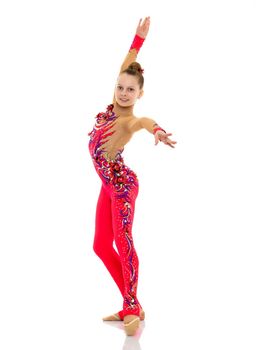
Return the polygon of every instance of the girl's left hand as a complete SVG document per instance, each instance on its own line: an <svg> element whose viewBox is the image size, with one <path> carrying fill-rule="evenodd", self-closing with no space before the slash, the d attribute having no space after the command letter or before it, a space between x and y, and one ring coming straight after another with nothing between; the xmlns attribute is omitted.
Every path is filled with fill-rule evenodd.
<svg viewBox="0 0 263 350"><path fill-rule="evenodd" d="M159 141L160 141L169 146L173 148L175 147L172 144L178 143L176 141L172 141L168 136L172 135L172 133L166 133L160 130L159 130L155 133L154 137L155 135L155 145L157 145Z"/></svg>

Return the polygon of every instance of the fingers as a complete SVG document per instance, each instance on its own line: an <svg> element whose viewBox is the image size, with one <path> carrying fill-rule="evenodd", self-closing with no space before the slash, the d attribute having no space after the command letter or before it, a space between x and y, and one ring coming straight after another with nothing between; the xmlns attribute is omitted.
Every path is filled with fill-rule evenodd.
<svg viewBox="0 0 263 350"><path fill-rule="evenodd" d="M149 27L150 23L150 17L146 17L145 20L144 24L143 24L145 28L145 29Z"/></svg>
<svg viewBox="0 0 263 350"><path fill-rule="evenodd" d="M177 143L176 141L168 140L164 139L164 140L155 139L155 144L156 146L159 141L162 142L167 145L173 148L175 147L171 144L175 144Z"/></svg>
<svg viewBox="0 0 263 350"><path fill-rule="evenodd" d="M171 144L174 144L178 142L174 141L167 139L169 140L165 140L164 143L169 146L173 148L175 147Z"/></svg>
<svg viewBox="0 0 263 350"><path fill-rule="evenodd" d="M168 145L173 148L175 147L171 144L175 144L178 142L174 141L171 141L173 140L167 139L165 138L163 142L164 143L167 145Z"/></svg>
<svg viewBox="0 0 263 350"><path fill-rule="evenodd" d="M173 143L176 144L178 142L172 141L169 143L168 144L169 146L173 148L175 147L171 144Z"/></svg>
<svg viewBox="0 0 263 350"><path fill-rule="evenodd" d="M149 25L150 20L150 16L147 17L146 16L141 24L142 18L140 18L138 26L140 27L140 26L144 27L145 25Z"/></svg>
<svg viewBox="0 0 263 350"><path fill-rule="evenodd" d="M170 140L165 143L170 144L176 144L178 142L174 141L172 141Z"/></svg>
<svg viewBox="0 0 263 350"><path fill-rule="evenodd" d="M166 133L164 134L160 132L161 133L156 132L158 133L155 133L155 145L157 145L159 141L162 142L167 145L173 148L175 147L172 145L177 143L177 142L172 140L168 138L168 135L172 135L172 133Z"/></svg>
<svg viewBox="0 0 263 350"><path fill-rule="evenodd" d="M164 136L163 134L163 139L166 141L172 142L176 142L177 141L173 141L167 136L171 134L165 134Z"/></svg>

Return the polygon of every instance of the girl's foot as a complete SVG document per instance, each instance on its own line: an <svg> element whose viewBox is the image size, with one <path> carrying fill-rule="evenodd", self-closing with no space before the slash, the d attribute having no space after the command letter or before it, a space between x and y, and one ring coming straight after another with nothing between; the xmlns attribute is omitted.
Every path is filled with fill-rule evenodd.
<svg viewBox="0 0 263 350"><path fill-rule="evenodd" d="M125 316L124 317L124 329L126 333L126 335L131 336L135 335L136 332L139 327L140 323L140 317L139 317L135 315L127 315Z"/></svg>
<svg viewBox="0 0 263 350"><path fill-rule="evenodd" d="M123 310L119 311L119 312L103 318L103 321L122 321L124 320L123 315ZM145 313L143 309L141 307L140 310L140 320L144 320L145 318Z"/></svg>

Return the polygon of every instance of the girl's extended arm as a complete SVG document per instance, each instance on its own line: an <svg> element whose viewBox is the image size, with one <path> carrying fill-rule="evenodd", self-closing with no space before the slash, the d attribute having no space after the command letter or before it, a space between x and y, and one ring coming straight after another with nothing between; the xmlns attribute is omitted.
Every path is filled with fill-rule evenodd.
<svg viewBox="0 0 263 350"><path fill-rule="evenodd" d="M145 129L154 135L155 139L155 145L157 145L159 141L161 141L165 144L169 145L170 147L174 148L174 146L172 144L178 143L176 141L172 141L168 136L170 136L173 134L171 133L166 133L166 131L159 126L153 119L146 117L141 117L140 119L139 117L140 128L144 128Z"/></svg>

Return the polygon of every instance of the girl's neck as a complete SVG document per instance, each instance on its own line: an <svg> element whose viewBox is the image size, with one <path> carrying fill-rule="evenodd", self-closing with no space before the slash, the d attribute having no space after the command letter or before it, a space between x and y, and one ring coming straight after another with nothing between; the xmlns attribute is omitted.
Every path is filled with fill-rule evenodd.
<svg viewBox="0 0 263 350"><path fill-rule="evenodd" d="M133 116L133 109L134 105L129 106L125 107L121 106L115 101L113 105L114 105L113 112L118 116L124 117Z"/></svg>

